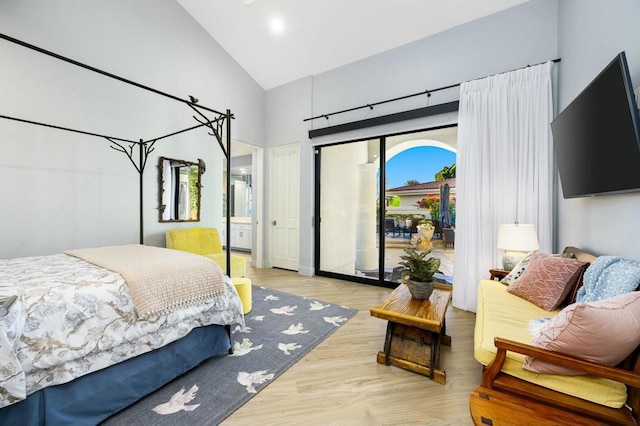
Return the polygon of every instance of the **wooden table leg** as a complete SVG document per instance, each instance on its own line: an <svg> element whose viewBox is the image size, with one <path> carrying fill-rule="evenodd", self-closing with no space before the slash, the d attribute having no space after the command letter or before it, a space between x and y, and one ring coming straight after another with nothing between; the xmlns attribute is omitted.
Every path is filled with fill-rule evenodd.
<svg viewBox="0 0 640 426"><path fill-rule="evenodd" d="M434 379L434 373L435 369L439 369L440 351L440 343L441 337L440 333L432 333L431 352L431 359L429 368L430 372L429 378Z"/></svg>
<svg viewBox="0 0 640 426"><path fill-rule="evenodd" d="M447 346L451 347L451 336L447 335L446 332L446 321L447 320L443 319L443 323L441 331L441 344Z"/></svg>
<svg viewBox="0 0 640 426"><path fill-rule="evenodd" d="M393 336L393 332L395 327L395 323L391 321L388 321L387 325L387 329L384 348L385 365L389 365L390 363L390 357L391 343Z"/></svg>

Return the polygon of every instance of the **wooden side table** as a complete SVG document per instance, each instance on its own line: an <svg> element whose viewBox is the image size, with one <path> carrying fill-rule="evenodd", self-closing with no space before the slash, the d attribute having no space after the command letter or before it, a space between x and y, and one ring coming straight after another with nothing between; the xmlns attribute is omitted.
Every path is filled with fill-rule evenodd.
<svg viewBox="0 0 640 426"><path fill-rule="evenodd" d="M446 381L446 372L439 368L440 356L440 344L451 346L451 337L446 334L445 314L451 298L452 286L443 284L434 284L434 290L428 300L421 300L413 299L406 285L402 284L377 306L370 309L371 315L388 321L384 350L378 353L377 358L378 363L387 365L391 364L426 376L443 385Z"/></svg>
<svg viewBox="0 0 640 426"><path fill-rule="evenodd" d="M491 269L489 270L490 274L490 280L499 280L503 278L507 275L508 275L510 271L508 271L500 269Z"/></svg>

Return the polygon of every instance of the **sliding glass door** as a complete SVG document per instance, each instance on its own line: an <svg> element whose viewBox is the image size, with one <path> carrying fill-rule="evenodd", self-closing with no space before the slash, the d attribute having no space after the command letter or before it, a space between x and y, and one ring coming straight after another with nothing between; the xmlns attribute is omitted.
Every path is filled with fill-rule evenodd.
<svg viewBox="0 0 640 426"><path fill-rule="evenodd" d="M316 147L316 274L391 287L396 286L400 279L400 263L405 247L430 248L431 238L441 235L419 237L418 228L420 221L437 220L437 199L442 183L434 176L438 170L455 163L456 127L450 126L438 129ZM451 155L441 155L440 150Z"/></svg>

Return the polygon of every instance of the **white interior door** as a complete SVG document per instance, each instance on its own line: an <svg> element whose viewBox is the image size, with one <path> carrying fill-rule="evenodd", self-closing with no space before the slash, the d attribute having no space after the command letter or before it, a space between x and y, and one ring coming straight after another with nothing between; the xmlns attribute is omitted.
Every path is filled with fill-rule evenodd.
<svg viewBox="0 0 640 426"><path fill-rule="evenodd" d="M275 147L270 149L269 166L269 206L270 218L269 225L270 229L269 248L271 266L297 271L299 267L299 231L300 225L299 210L299 181L300 177L299 168L299 143Z"/></svg>

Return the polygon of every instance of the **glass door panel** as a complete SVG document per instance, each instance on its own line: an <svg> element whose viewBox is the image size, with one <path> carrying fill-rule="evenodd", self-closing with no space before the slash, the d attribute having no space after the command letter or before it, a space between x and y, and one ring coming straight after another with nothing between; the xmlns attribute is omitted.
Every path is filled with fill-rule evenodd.
<svg viewBox="0 0 640 426"><path fill-rule="evenodd" d="M380 140L376 139L365 141L322 147L320 167L320 254L319 267L321 271L343 275L378 279L379 251L378 245L379 163Z"/></svg>

